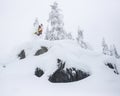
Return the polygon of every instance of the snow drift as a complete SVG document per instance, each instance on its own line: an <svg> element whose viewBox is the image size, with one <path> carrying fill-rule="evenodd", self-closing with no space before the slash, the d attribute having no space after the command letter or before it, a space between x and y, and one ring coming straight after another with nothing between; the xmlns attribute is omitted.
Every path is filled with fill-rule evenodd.
<svg viewBox="0 0 120 96"><path fill-rule="evenodd" d="M77 42L73 40L59 40L54 41L40 40L34 40L23 45L16 49L13 54L13 57L9 57L15 59L11 60L8 64L3 65L7 67L0 67L0 92L1 96L42 96L40 95L47 96L99 96L119 96L120 94L120 85L119 87L120 81L120 74L119 76L120 66L120 59L118 59L98 53L97 53L92 50L81 48ZM57 72L56 78L60 78L62 81L61 76L63 79L65 75L68 79L75 81L73 82L71 81L67 83L62 82L52 83L50 77L55 74L56 70L60 69L61 67L61 71L59 70L59 75ZM73 80L71 76L73 75L73 77L77 78L76 75L78 71L76 70L79 70L84 73L89 74L86 77L79 80ZM24 53L24 58L20 59L20 54L22 50L24 50L23 55ZM110 68L108 64L114 65L114 68ZM60 59L62 63L59 65L58 59ZM37 52L40 54L35 55L36 53ZM67 72L71 70L71 73ZM115 71L119 73L117 74L115 72ZM65 61L65 66L64 64Z"/></svg>

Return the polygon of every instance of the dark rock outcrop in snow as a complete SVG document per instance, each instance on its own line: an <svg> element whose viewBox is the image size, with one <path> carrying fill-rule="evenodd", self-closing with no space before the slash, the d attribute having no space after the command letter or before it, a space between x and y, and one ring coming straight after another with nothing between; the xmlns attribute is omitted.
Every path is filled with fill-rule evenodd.
<svg viewBox="0 0 120 96"><path fill-rule="evenodd" d="M64 69L65 67L65 62L61 61L63 60L57 59L58 67L58 69L49 77L49 81L55 83L63 83L77 81L85 78L89 76L89 75L91 75L86 72L82 72L84 71L71 67L73 68L68 68Z"/></svg>
<svg viewBox="0 0 120 96"><path fill-rule="evenodd" d="M4 66L3 64L3 68L6 68L5 64Z"/></svg>
<svg viewBox="0 0 120 96"><path fill-rule="evenodd" d="M18 56L20 59L24 59L26 56L25 55L25 51L23 49L18 55Z"/></svg>
<svg viewBox="0 0 120 96"><path fill-rule="evenodd" d="M37 50L37 53L36 51L35 56L37 56L44 53L48 51L47 47L42 46L41 49Z"/></svg>
<svg viewBox="0 0 120 96"><path fill-rule="evenodd" d="M114 65L113 67L112 63L108 63L106 64L109 68L114 69Z"/></svg>
<svg viewBox="0 0 120 96"><path fill-rule="evenodd" d="M113 69L113 70L115 74L119 74L118 70L117 69L116 64L114 64L107 62L109 63L104 64L107 66L111 69Z"/></svg>
<svg viewBox="0 0 120 96"><path fill-rule="evenodd" d="M37 67L35 70L35 74L37 77L41 77L44 73L43 70Z"/></svg>

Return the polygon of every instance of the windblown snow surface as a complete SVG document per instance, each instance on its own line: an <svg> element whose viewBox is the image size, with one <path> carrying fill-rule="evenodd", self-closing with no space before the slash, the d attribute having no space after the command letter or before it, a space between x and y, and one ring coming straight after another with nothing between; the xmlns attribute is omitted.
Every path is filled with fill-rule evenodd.
<svg viewBox="0 0 120 96"><path fill-rule="evenodd" d="M120 59L116 59L113 57L106 56L101 53L98 53L92 50L86 49L81 48L76 41L72 40L47 41L43 40L33 40L35 41L28 42L25 44L16 49L9 58L9 63L1 64L0 65L0 96L120 96L120 75L115 74L112 69L105 65L105 62L110 62L116 64L118 71L120 71ZM75 82L65 83L51 83L48 79L51 74L57 69L57 58L59 58L67 63L65 67L68 68L74 67L82 70L89 73L91 75L86 78ZM34 56L35 52L39 49L42 47L41 46L45 46L48 48L48 52L45 53L38 56ZM37 67L41 68L44 72L44 75L39 78L34 75L35 69ZM26 53L26 58L24 59L19 60L17 56L22 49L24 49Z"/></svg>

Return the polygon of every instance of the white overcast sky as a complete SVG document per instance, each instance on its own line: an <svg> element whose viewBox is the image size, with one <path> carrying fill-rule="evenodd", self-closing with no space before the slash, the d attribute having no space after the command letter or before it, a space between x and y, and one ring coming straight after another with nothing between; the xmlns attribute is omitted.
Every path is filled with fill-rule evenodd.
<svg viewBox="0 0 120 96"><path fill-rule="evenodd" d="M65 29L67 32L71 32L72 34L76 34L79 25L82 30L84 30L84 34L85 40L89 42L95 49L101 49L101 43L102 37L105 37L107 43L110 44L115 44L119 51L120 53L120 0L4 0L0 0L0 54L6 54L10 52L10 50L19 45L31 39L32 31L32 27L35 17L38 17L39 21L44 24L44 29L46 28L46 24L50 10L50 5L55 1L59 2L59 8L61 8L64 16Z"/></svg>

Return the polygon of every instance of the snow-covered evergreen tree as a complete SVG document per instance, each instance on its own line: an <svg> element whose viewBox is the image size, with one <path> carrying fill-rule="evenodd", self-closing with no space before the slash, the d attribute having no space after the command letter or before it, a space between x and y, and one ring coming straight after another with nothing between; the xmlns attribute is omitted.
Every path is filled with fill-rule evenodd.
<svg viewBox="0 0 120 96"><path fill-rule="evenodd" d="M113 45L113 56L117 57L115 58L120 58L120 55L118 53L115 45Z"/></svg>
<svg viewBox="0 0 120 96"><path fill-rule="evenodd" d="M109 48L105 41L104 37L102 42L103 50L103 54L113 56L117 58L120 58L120 55L118 53L115 45L110 45L110 50Z"/></svg>
<svg viewBox="0 0 120 96"><path fill-rule="evenodd" d="M87 49L87 45L85 41L84 43L83 31L79 29L78 30L78 34L76 39L80 46L83 48Z"/></svg>
<svg viewBox="0 0 120 96"><path fill-rule="evenodd" d="M59 12L61 11L58 7L58 3L54 2L53 6L52 4L51 7L51 12L49 13L48 26L46 32L46 34L45 39L50 40L61 40L66 38L66 32L64 30L63 15Z"/></svg>
<svg viewBox="0 0 120 96"><path fill-rule="evenodd" d="M78 37L76 38L78 42L79 41L83 41L83 31L79 29L78 30Z"/></svg>
<svg viewBox="0 0 120 96"><path fill-rule="evenodd" d="M33 24L34 28L34 33L37 32L38 32L39 23L38 18L36 18Z"/></svg>
<svg viewBox="0 0 120 96"><path fill-rule="evenodd" d="M72 34L71 33L67 33L66 36L67 39L73 40Z"/></svg>
<svg viewBox="0 0 120 96"><path fill-rule="evenodd" d="M109 49L110 53L110 56L113 56L113 47L114 46L110 45L110 51Z"/></svg>
<svg viewBox="0 0 120 96"><path fill-rule="evenodd" d="M106 43L104 38L103 37L102 44L103 50L103 54L108 55L110 55L110 50L109 52L108 45Z"/></svg>

